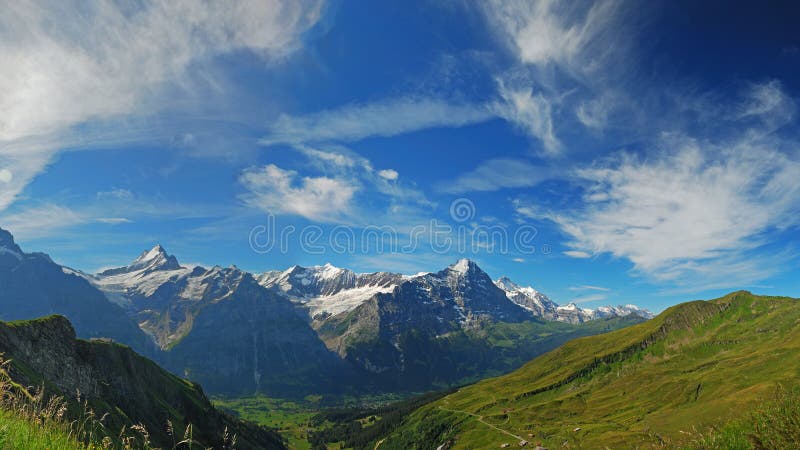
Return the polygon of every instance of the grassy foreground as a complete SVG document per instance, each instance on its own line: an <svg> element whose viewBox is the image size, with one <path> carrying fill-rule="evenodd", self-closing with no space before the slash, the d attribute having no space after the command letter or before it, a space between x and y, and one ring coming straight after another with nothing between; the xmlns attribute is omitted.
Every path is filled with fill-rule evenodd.
<svg viewBox="0 0 800 450"><path fill-rule="evenodd" d="M39 449L62 450L83 450L85 447L77 442L70 434L68 428L65 424L45 423L37 423L27 418L18 415L11 411L0 410L0 449Z"/></svg>
<svg viewBox="0 0 800 450"><path fill-rule="evenodd" d="M451 450L494 448L506 443L516 446L518 441L540 442L548 448L677 448L698 445L698 436L720 439L722 434L747 436L747 430L735 433L724 424L741 419L774 394L777 385L797 386L800 364L800 302L789 298L756 296L746 292L738 292L717 300L685 303L669 309L651 321L602 335L574 340L555 350L538 358L511 374L477 383L418 410L381 444L381 450L436 448L443 444ZM763 433L776 428L774 421L762 426ZM746 448L755 445L749 439Z"/></svg>

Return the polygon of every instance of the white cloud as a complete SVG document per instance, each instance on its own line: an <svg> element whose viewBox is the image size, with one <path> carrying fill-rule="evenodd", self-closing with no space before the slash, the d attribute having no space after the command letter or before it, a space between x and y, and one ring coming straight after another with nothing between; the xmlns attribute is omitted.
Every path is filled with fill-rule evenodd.
<svg viewBox="0 0 800 450"><path fill-rule="evenodd" d="M114 225L116 224L131 223L132 223L132 220L126 218L118 217L103 217L95 219L95 221L102 223Z"/></svg>
<svg viewBox="0 0 800 450"><path fill-rule="evenodd" d="M481 2L481 7L490 28L518 56L519 66L495 76L498 86L497 99L483 104L467 104L411 95L369 103L351 104L337 108L299 116L284 115L268 126L268 133L262 140L263 145L338 142L351 142L374 136L392 136L434 127L458 127L486 121L498 117L509 122L522 132L540 141L545 155L558 155L564 150L555 127L562 97L574 89L576 83L591 84L600 79L598 72L607 67L606 55L610 50L620 48L612 37L615 23L617 2L613 0L599 1L590 7L576 6L570 2L545 0L533 2L522 0ZM598 107L585 103L580 112L582 119L597 121L602 118ZM561 74L548 70L552 66L559 67L569 82L562 83ZM571 111L574 105L563 106Z"/></svg>
<svg viewBox="0 0 800 450"><path fill-rule="evenodd" d="M560 152L562 147L561 143L555 135L552 114L552 100L546 97L541 93L534 93L533 88L510 88L501 82L499 92L503 102L496 103L494 109L497 115L512 123L528 134L538 139L542 142L545 152L551 154L556 154Z"/></svg>
<svg viewBox="0 0 800 450"><path fill-rule="evenodd" d="M323 169L332 167L338 170L353 168L360 163L365 165L365 161L360 158L348 149L343 147L339 147L323 150L305 145L295 145L294 149L308 157L309 161L319 168Z"/></svg>
<svg viewBox="0 0 800 450"><path fill-rule="evenodd" d="M523 0L481 2L490 28L501 42L516 56L516 64L498 75L498 93L501 99L495 106L497 114L515 125L521 130L542 142L545 156L556 156L567 150L559 138L560 130L579 122L592 129L603 129L613 109L624 106L611 92L626 90L629 86L621 86L624 78L619 60L630 66L636 60L626 50L631 40L628 28L621 19L624 13L620 0L603 0L591 3L556 0L527 1Z"/></svg>
<svg viewBox="0 0 800 450"><path fill-rule="evenodd" d="M515 51L518 57L523 63L535 65L555 65L574 73L586 73L598 67L598 61L609 51L608 42L610 38L608 31L612 26L619 2L612 0L594 2L590 8L586 9L579 3L555 0L528 1L524 0L500 1L483 2L484 9L491 25Z"/></svg>
<svg viewBox="0 0 800 450"><path fill-rule="evenodd" d="M438 99L405 97L364 104L352 104L303 116L281 115L274 124L269 125L267 135L260 141L265 145L284 143L295 144L307 142L351 142L374 136L388 137L429 128L444 127L460 127L489 120L494 117L487 107L481 105L457 104Z"/></svg>
<svg viewBox="0 0 800 450"><path fill-rule="evenodd" d="M592 290L606 292L610 291L610 289L605 287L589 285L581 285L579 286L572 286L568 288L569 290L574 291Z"/></svg>
<svg viewBox="0 0 800 450"><path fill-rule="evenodd" d="M424 193L399 181L399 173L393 169L376 170L369 160L342 146L309 147L305 144L291 147L306 157L307 161L296 170L286 170L272 164L262 167L255 167L245 170L238 180L248 192L241 197L246 204L268 212L298 215L313 220L359 226L374 222L386 214L386 222L401 226L408 220L418 221L421 213L436 205L426 198ZM301 175L301 169L304 174L313 173L313 176Z"/></svg>
<svg viewBox="0 0 800 450"><path fill-rule="evenodd" d="M591 258L592 256L591 254L583 251L573 250L569 250L562 253L565 255L573 258L584 259Z"/></svg>
<svg viewBox="0 0 800 450"><path fill-rule="evenodd" d="M41 238L74 226L86 223L91 219L84 214L62 206L48 203L39 206L27 208L18 212L1 216L0 221L2 227L10 231L17 239L26 240Z"/></svg>
<svg viewBox="0 0 800 450"><path fill-rule="evenodd" d="M734 119L755 119L761 123L760 133L769 133L791 122L795 114L796 108L795 101L784 92L781 83L776 80L772 80L767 82L750 85L746 91L744 101L735 109L736 113Z"/></svg>
<svg viewBox="0 0 800 450"><path fill-rule="evenodd" d="M318 221L341 221L352 215L352 199L359 187L349 180L324 177L300 177L296 171L282 169L272 164L259 168L251 168L244 171L239 178L240 183L249 191L242 197L246 204L260 209L268 213L279 214L285 213L297 215Z"/></svg>
<svg viewBox="0 0 800 450"><path fill-rule="evenodd" d="M386 169L378 171L378 175L383 178L387 180L392 181L396 180L399 178L399 174L396 170L390 169Z"/></svg>
<svg viewBox="0 0 800 450"><path fill-rule="evenodd" d="M605 253L630 260L636 269L659 280L681 281L703 274L707 283L713 274L722 284L733 285L746 282L744 278L730 278L730 273L749 273L750 277L764 276L766 270L753 268L751 252L769 242L768 232L797 226L800 222L796 212L800 204L800 162L773 149L774 141L752 141L746 137L739 141L721 145L675 136L666 139L658 156L649 159L623 154L575 173L586 185L583 211L572 214L555 214L549 215L570 238L568 255L580 257Z"/></svg>
<svg viewBox="0 0 800 450"><path fill-rule="evenodd" d="M98 192L96 195L97 198L101 200L132 200L135 198L133 193L129 190L116 188L111 190Z"/></svg>
<svg viewBox="0 0 800 450"><path fill-rule="evenodd" d="M596 97L581 101L577 106L575 112L577 118L585 127L596 130L603 130L608 124L614 114L625 102L624 96L609 90L604 92Z"/></svg>
<svg viewBox="0 0 800 450"><path fill-rule="evenodd" d="M605 300L609 297L605 294L593 294L574 298L570 300L570 303L579 304L601 301Z"/></svg>
<svg viewBox="0 0 800 450"><path fill-rule="evenodd" d="M794 110L794 103L790 97L784 92L779 82L774 80L765 83L761 83L750 86L748 94L744 101L740 104L738 117L742 117L772 115L776 113L781 113L781 115L790 115Z"/></svg>
<svg viewBox="0 0 800 450"><path fill-rule="evenodd" d="M66 145L62 135L75 125L150 113L164 107L163 96L165 87L179 85L182 90L192 90L185 71L190 64L208 59L218 54L240 49L249 49L264 57L278 58L297 47L301 34L318 21L322 7L321 2L257 1L246 0L218 3L187 0L137 3L100 1L41 1L5 3L0 22L0 96L0 167L13 174L13 178L0 187L0 210L6 208L30 180L46 166L60 146Z"/></svg>
<svg viewBox="0 0 800 450"><path fill-rule="evenodd" d="M308 166L329 177L348 180L350 184L364 186L366 191L391 199L395 208L400 208L403 204L429 207L434 205L426 197L422 191L398 182L400 173L393 169L376 170L371 162L348 148L338 145L327 145L320 147L312 147L305 145L298 145L293 148L307 157Z"/></svg>
<svg viewBox="0 0 800 450"><path fill-rule="evenodd" d="M10 183L13 179L13 174L10 170L6 169L0 169L0 183Z"/></svg>
<svg viewBox="0 0 800 450"><path fill-rule="evenodd" d="M536 166L524 160L514 159L494 159L485 162L474 170L461 175L454 180L439 184L438 189L443 192L450 193L461 193L473 191L493 191L506 188L528 187L537 185L550 175L550 170L545 167Z"/></svg>

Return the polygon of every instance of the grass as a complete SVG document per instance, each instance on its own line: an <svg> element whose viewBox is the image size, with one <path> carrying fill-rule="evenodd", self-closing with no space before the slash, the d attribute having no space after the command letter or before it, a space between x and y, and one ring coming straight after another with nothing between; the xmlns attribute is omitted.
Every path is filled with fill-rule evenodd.
<svg viewBox="0 0 800 450"><path fill-rule="evenodd" d="M231 412L237 416L254 423L276 429L286 438L291 449L304 450L310 449L311 445L308 440L308 435L312 428L310 423L318 408L315 403L316 398L309 398L306 403L294 401L274 399L261 395L256 395L251 397L235 398L216 398L211 401L219 408Z"/></svg>
<svg viewBox="0 0 800 450"><path fill-rule="evenodd" d="M287 441L290 449L348 449L373 448L378 437L397 427L405 416L420 406L443 396L447 392L434 392L415 396L388 394L361 397L337 396L332 397L308 396L302 401L279 399L258 395L248 397L232 398L218 397L213 399L215 406L234 415L255 423L277 429Z"/></svg>
<svg viewBox="0 0 800 450"><path fill-rule="evenodd" d="M418 410L381 445L381 450L434 448L451 440L451 449L497 448L503 443L515 444L510 437L487 424L548 447L593 448L671 448L689 444L695 437L695 430L717 427L716 439L738 439L728 422L755 408L779 384L794 386L800 368L800 302L789 298L755 296L744 291L714 301L686 303L669 309L651 321L606 334L574 340L534 360L511 374L477 383ZM764 429L775 429L781 423L771 422L764 425Z"/></svg>
<svg viewBox="0 0 800 450"><path fill-rule="evenodd" d="M149 433L144 426L138 425L123 428L117 432L106 429L104 422L106 416L97 417L91 409L87 401L81 401L80 396L73 404L58 396L47 396L43 388L33 391L14 382L8 371L9 361L0 357L0 449L55 450L97 450L102 449L125 450L155 450L150 441ZM172 439L171 450L202 448L194 439L194 431L192 425L188 425L185 430L173 430L172 424L167 422L167 433ZM229 436L226 429L223 441L223 450L235 448L236 436ZM79 411L76 416L71 416L69 411L77 407Z"/></svg>
<svg viewBox="0 0 800 450"><path fill-rule="evenodd" d="M763 403L744 418L733 420L721 427L713 427L704 433L693 432L694 439L691 444L686 447L687 450L711 450L780 449L785 450L800 449L800 387L796 386L790 389L779 386L776 390L773 398Z"/></svg>
<svg viewBox="0 0 800 450"><path fill-rule="evenodd" d="M28 418L19 416L12 411L0 410L0 449L6 450L19 449L79 450L86 448L71 436L69 427L64 424L46 423L32 421Z"/></svg>

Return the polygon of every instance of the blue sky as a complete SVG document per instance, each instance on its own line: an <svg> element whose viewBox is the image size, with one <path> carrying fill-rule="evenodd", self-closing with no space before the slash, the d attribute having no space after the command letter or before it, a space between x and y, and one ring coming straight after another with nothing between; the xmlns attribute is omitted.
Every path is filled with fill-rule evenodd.
<svg viewBox="0 0 800 450"><path fill-rule="evenodd" d="M542 290L561 303L576 301L585 305L636 303L657 311L683 300L714 297L735 289L800 297L797 277L800 186L800 137L796 110L800 86L800 33L795 29L799 10L790 2L743 3L727 2L479 2L461 1L345 2L273 0L210 5L199 2L28 2L10 5L0 21L0 226L13 232L26 250L45 251L60 263L88 271L123 264L158 242L185 263L235 265L253 271L329 262L361 271L391 270L407 273L437 270L466 255L495 277L503 275ZM266 246L266 229L289 234L284 245ZM431 240L434 227L449 246Z"/></svg>

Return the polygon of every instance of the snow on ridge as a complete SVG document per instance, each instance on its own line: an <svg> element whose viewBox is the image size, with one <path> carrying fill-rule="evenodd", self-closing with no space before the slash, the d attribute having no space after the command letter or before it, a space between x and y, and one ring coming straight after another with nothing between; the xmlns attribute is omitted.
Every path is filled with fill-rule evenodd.
<svg viewBox="0 0 800 450"><path fill-rule="evenodd" d="M647 310L631 304L623 306L601 306L595 309L583 308L572 302L565 305L559 305L551 300L544 294L531 287L522 287L512 281L507 277L502 277L494 282L497 287L505 291L508 298L515 303L528 310L540 314L545 318L565 322L575 323L607 317L620 317L634 314L647 319L655 316ZM544 312L552 305L552 311ZM543 310L539 312L533 305Z"/></svg>
<svg viewBox="0 0 800 450"><path fill-rule="evenodd" d="M15 259L21 260L23 255L9 248L5 247L0 247L0 254L9 254L15 257L17 258Z"/></svg>
<svg viewBox="0 0 800 450"><path fill-rule="evenodd" d="M313 318L321 314L327 313L333 316L352 310L364 303L374 296L381 293L391 293L397 286L393 284L388 286L372 285L364 286L343 290L331 295L314 297L305 303L309 310L309 314Z"/></svg>
<svg viewBox="0 0 800 450"><path fill-rule="evenodd" d="M474 263L470 260L465 258L460 259L454 264L448 267L451 270L461 274L466 274Z"/></svg>

